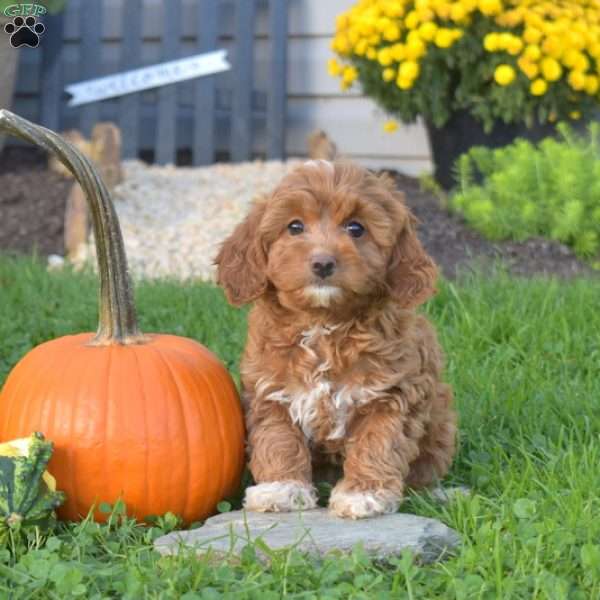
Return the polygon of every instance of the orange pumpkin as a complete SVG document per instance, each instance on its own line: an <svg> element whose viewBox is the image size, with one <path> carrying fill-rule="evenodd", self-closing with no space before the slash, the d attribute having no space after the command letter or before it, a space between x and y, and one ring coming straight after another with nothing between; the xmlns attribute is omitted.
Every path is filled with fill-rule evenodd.
<svg viewBox="0 0 600 600"><path fill-rule="evenodd" d="M94 226L100 279L99 332L67 336L41 344L28 353L12 370L0 395L0 441L24 437L38 430L55 443L55 451L48 468L57 480L57 487L67 493L67 501L59 511L60 518L74 520L85 516L94 505L123 499L129 514L140 519L170 511L181 516L187 524L213 514L217 503L239 488L244 461L244 433L242 412L236 388L227 370L209 350L191 339L161 334L145 335L139 332L119 224L107 190L87 159L59 136L3 109L0 113L0 129L29 141L53 152L72 171L86 193ZM102 520L106 516L96 510L95 517Z"/></svg>

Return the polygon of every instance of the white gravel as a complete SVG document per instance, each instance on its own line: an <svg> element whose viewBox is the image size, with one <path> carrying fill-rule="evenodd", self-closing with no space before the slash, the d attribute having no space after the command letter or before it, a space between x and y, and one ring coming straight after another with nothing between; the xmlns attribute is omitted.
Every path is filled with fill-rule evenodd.
<svg viewBox="0 0 600 600"><path fill-rule="evenodd" d="M285 162L275 161L229 164L218 164L207 167L193 168L150 166L138 161L123 162L125 181L116 188L113 198L121 225L131 273L136 278L174 277L180 279L214 280L214 268L211 264L221 243L248 212L250 201L256 196L271 191L285 174L301 163L298 159ZM95 260L93 240L76 260L78 264Z"/></svg>

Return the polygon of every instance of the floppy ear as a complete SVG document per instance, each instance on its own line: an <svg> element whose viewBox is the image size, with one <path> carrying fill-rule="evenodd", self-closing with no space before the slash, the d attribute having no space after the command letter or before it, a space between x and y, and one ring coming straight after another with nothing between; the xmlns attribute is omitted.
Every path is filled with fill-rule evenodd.
<svg viewBox="0 0 600 600"><path fill-rule="evenodd" d="M266 269L267 257L258 233L260 222L265 211L265 200L256 201L244 221L239 224L233 232L224 242L214 262L217 266L217 283L224 288L227 299L233 306L240 306L254 300L263 294L267 286Z"/></svg>
<svg viewBox="0 0 600 600"><path fill-rule="evenodd" d="M406 225L399 235L391 257L388 273L388 281L393 295L404 308L412 308L420 305L436 293L435 284L437 273L437 269L432 259L425 251L416 235L415 226L418 220L410 213Z"/></svg>

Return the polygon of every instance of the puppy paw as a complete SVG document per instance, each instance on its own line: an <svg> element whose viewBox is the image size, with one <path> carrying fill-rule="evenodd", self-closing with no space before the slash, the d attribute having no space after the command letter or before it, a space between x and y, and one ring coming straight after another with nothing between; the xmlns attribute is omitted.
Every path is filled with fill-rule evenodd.
<svg viewBox="0 0 600 600"><path fill-rule="evenodd" d="M284 512L304 510L309 510L315 508L317 503L317 496L313 486L299 481L263 482L247 488L245 493L244 506L246 510L258 512Z"/></svg>
<svg viewBox="0 0 600 600"><path fill-rule="evenodd" d="M399 499L395 494L385 491L352 491L336 490L334 487L329 502L329 509L335 516L343 518L358 519L373 517L378 515L397 512L399 504Z"/></svg>

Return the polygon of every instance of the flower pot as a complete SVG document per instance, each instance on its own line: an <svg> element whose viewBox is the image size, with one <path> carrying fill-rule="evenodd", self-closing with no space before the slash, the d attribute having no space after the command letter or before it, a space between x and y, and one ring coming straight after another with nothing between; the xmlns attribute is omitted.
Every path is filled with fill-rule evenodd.
<svg viewBox="0 0 600 600"><path fill-rule="evenodd" d="M19 50L11 46L10 41L10 36L4 32L4 25L9 21L4 17L0 17L0 109L5 108L11 108L12 100L16 83L17 68L19 56ZM0 135L0 151L1 153L5 140L5 136Z"/></svg>
<svg viewBox="0 0 600 600"><path fill-rule="evenodd" d="M475 146L484 146L492 148L498 148L509 144L519 137L535 142L555 134L556 129L552 124L540 125L528 128L523 124L506 124L500 121L496 122L491 132L487 133L483 130L483 125L466 111L458 111L452 115L443 127L437 128L431 123L426 123L435 171L435 177L437 181L445 190L449 190L456 183L453 176L455 163L459 156Z"/></svg>

